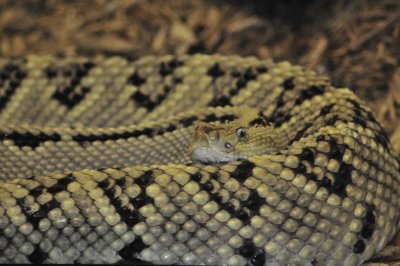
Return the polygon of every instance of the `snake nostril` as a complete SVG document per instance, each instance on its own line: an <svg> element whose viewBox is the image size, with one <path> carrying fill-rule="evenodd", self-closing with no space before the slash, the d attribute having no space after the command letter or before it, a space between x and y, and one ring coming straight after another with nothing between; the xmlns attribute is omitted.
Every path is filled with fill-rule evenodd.
<svg viewBox="0 0 400 266"><path fill-rule="evenodd" d="M225 142L224 145L226 149L228 149L232 148L232 144L229 142Z"/></svg>

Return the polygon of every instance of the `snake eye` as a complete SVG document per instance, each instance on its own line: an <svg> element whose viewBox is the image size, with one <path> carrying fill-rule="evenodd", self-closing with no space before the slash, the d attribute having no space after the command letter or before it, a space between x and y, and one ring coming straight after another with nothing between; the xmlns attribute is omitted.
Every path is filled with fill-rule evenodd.
<svg viewBox="0 0 400 266"><path fill-rule="evenodd" d="M229 142L225 142L224 145L226 149L228 149L232 148L232 144Z"/></svg>
<svg viewBox="0 0 400 266"><path fill-rule="evenodd" d="M236 131L236 133L238 140L243 140L245 139L247 135L244 129L242 128L238 128Z"/></svg>

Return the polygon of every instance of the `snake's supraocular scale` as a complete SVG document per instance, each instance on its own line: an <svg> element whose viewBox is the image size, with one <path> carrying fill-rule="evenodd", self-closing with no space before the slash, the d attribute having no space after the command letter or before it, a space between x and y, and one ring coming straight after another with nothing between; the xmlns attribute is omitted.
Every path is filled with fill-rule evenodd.
<svg viewBox="0 0 400 266"><path fill-rule="evenodd" d="M302 265L358 265L384 248L397 231L399 218L399 163L389 144L387 136L368 108L349 89L332 87L329 80L299 66L236 56L179 56L145 57L134 61L118 58L96 61L79 58L62 59L30 56L21 60L0 60L0 263L113 263L124 260L137 262L141 260L157 264ZM256 155L243 145L243 154L226 155L233 146L225 145L226 162L218 162L222 156L219 151L212 153L213 158L195 147L194 158L214 163L193 162L191 152L194 140L204 143L194 137L199 128L206 133L215 127L223 128L250 115L255 117L248 125L272 127L269 139L274 141L273 150ZM259 140L250 128L244 136L241 130L236 133L249 142Z"/></svg>

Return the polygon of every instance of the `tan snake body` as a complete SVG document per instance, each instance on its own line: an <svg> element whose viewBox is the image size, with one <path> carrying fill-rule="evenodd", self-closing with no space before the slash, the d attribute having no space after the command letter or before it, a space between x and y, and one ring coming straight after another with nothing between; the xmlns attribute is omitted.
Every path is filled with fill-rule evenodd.
<svg viewBox="0 0 400 266"><path fill-rule="evenodd" d="M349 89L332 87L329 80L299 66L236 56L195 55L179 56L144 57L134 61L115 57L94 62L83 58L32 57L0 61L0 251L0 263L114 263L120 261L146 261L156 264L298 265L359 265L384 248L397 231L399 218L399 163L382 128L370 110ZM277 128L287 145L278 151L227 163L193 163L188 150L193 140L193 129L198 122L224 125L246 115L239 106L248 106L262 111L254 123L266 120Z"/></svg>

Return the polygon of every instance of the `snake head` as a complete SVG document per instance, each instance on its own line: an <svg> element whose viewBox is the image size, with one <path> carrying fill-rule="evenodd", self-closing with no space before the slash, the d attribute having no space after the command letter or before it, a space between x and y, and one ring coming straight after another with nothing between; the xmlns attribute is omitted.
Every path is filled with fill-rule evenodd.
<svg viewBox="0 0 400 266"><path fill-rule="evenodd" d="M224 125L217 125L209 123L200 122L195 126L194 135L194 140L191 147L192 157L194 161L207 162L227 162L247 158L235 152L235 147L239 141L244 141L247 137L245 130L242 128L238 128L237 132L233 132L232 127Z"/></svg>
<svg viewBox="0 0 400 266"><path fill-rule="evenodd" d="M249 120L238 120L223 124L216 124L200 122L196 125L194 132L194 140L191 147L191 154L194 161L209 163L216 162L228 162L247 158L252 155L269 153L278 150L278 138L276 136L276 131L272 125L267 125L261 126L248 124Z"/></svg>

